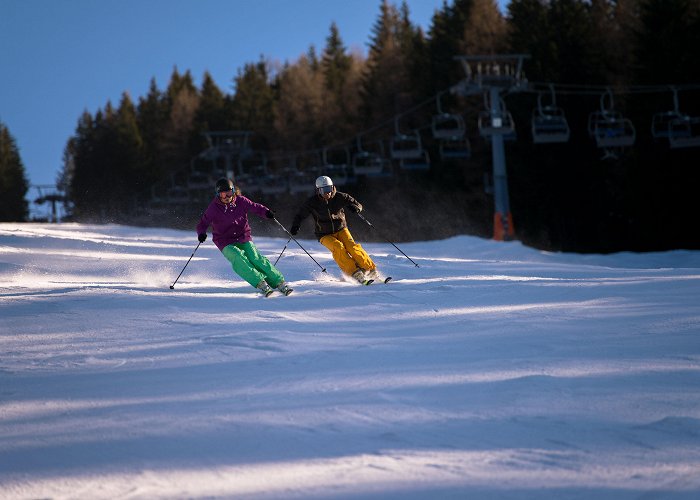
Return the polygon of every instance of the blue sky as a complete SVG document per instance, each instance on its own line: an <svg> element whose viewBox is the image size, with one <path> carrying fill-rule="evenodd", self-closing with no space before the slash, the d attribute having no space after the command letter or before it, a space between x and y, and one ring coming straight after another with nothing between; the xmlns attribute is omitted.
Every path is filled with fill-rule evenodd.
<svg viewBox="0 0 700 500"><path fill-rule="evenodd" d="M116 105L125 90L136 100L146 94L151 78L155 76L159 89L166 86L175 66L182 72L190 70L198 86L204 72L208 70L223 92L231 93L233 78L246 63L258 61L261 55L274 60L294 61L313 44L320 50L324 47L331 23L335 20L346 47L359 49L366 53L371 30L378 17L380 0L0 0L0 118L17 142L30 184L54 184L62 163L62 155L67 139L74 133L78 118L85 109L93 113L110 99ZM427 30L434 12L446 0L407 0L413 22Z"/></svg>

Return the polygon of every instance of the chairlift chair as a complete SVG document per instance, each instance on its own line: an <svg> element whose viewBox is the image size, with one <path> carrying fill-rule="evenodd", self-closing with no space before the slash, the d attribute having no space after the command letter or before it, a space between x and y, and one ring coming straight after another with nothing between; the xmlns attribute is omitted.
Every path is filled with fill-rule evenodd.
<svg viewBox="0 0 700 500"><path fill-rule="evenodd" d="M670 122L669 129L670 131L668 139L671 148L677 148L696 147L700 146L700 117L694 117L684 116Z"/></svg>
<svg viewBox="0 0 700 500"><path fill-rule="evenodd" d="M315 179L318 177L319 171L312 169L307 170L299 171L290 171L288 175L289 192L293 194L309 192L313 191Z"/></svg>
<svg viewBox="0 0 700 500"><path fill-rule="evenodd" d="M334 185L338 186L346 184L349 180L350 156L347 148L338 148L330 149L324 148L322 152L322 158L321 175L328 175L333 181Z"/></svg>
<svg viewBox="0 0 700 500"><path fill-rule="evenodd" d="M674 109L670 111L655 114L652 121L652 136L655 138L667 139L671 148L695 147L700 146L700 117L692 117L680 112L678 101L678 91L674 88L670 88L673 93Z"/></svg>
<svg viewBox="0 0 700 500"><path fill-rule="evenodd" d="M397 134L391 141L390 151L392 159L400 160L407 159L418 159L422 158L424 152L422 147L419 133L417 131L411 134Z"/></svg>
<svg viewBox="0 0 700 500"><path fill-rule="evenodd" d="M612 92L609 90L601 96L601 109L593 112L589 114L588 127L589 134L595 141L598 148L616 148L632 146L636 139L636 131L633 123L619 112L614 109L614 105ZM609 100L609 105L606 105L605 99L607 96Z"/></svg>
<svg viewBox="0 0 700 500"><path fill-rule="evenodd" d="M437 114L433 116L431 128L434 139L447 139L455 137L463 137L466 132L466 127L462 115L445 112L442 107L441 97L444 92L439 92L436 98L437 110Z"/></svg>
<svg viewBox="0 0 700 500"><path fill-rule="evenodd" d="M357 150L352 156L352 171L354 175L359 175L378 176L384 174L385 162L382 153L364 150L361 142L361 138L359 135L356 140L357 142ZM377 141L375 144L380 151L383 151L382 143Z"/></svg>
<svg viewBox="0 0 700 500"><path fill-rule="evenodd" d="M589 115L589 124L588 129L591 136L596 142L597 147L604 148L627 147L633 145L636 139L636 131L631 121L623 117L621 113L614 111L597 111Z"/></svg>
<svg viewBox="0 0 700 500"><path fill-rule="evenodd" d="M456 136L441 139L439 143L439 152L441 160L452 160L467 159L471 158L471 148L470 141L465 137Z"/></svg>
<svg viewBox="0 0 700 500"><path fill-rule="evenodd" d="M560 143L569 141L570 135L570 129L563 110L556 106L556 97L552 86L551 89L551 104L547 105L542 105L542 94L540 93L537 100L537 108L533 111L531 123L531 127L533 142L539 144Z"/></svg>
<svg viewBox="0 0 700 500"><path fill-rule="evenodd" d="M463 137L466 132L466 128L463 117L461 115L446 113L436 115L432 117L432 131L434 139L448 139L454 137Z"/></svg>
<svg viewBox="0 0 700 500"><path fill-rule="evenodd" d="M423 152L420 158L407 158L399 160L399 169L403 171L425 171L430 169L430 160L427 151L423 151Z"/></svg>
<svg viewBox="0 0 700 500"><path fill-rule="evenodd" d="M358 151L353 155L352 168L355 175L380 175L384 169L384 160L377 154L365 151Z"/></svg>
<svg viewBox="0 0 700 500"><path fill-rule="evenodd" d="M683 115L676 111L669 111L665 112L657 113L652 117L652 136L657 139L669 139L671 132L671 123L676 120L682 119Z"/></svg>
<svg viewBox="0 0 700 500"><path fill-rule="evenodd" d="M570 129L568 123L563 115L551 114L544 114L540 115L533 115L531 128L534 143L539 144L563 143L568 141L570 137Z"/></svg>
<svg viewBox="0 0 700 500"><path fill-rule="evenodd" d="M288 190L288 181L286 177L272 174L269 174L258 178L257 183L259 191L267 195L273 195L286 193Z"/></svg>

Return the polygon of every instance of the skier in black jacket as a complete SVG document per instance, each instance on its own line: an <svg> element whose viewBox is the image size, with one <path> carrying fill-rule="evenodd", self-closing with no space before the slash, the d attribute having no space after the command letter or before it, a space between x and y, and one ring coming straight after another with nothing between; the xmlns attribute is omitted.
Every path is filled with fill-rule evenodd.
<svg viewBox="0 0 700 500"><path fill-rule="evenodd" d="M320 176L315 180L316 194L308 199L300 208L294 218L289 232L294 236L298 233L301 223L308 215L312 215L315 222L315 235L324 246L330 250L335 261L343 272L364 284L379 277L375 263L359 243L355 242L348 228L344 211L345 207L358 214L362 209L362 205L349 194L337 191L330 177Z"/></svg>

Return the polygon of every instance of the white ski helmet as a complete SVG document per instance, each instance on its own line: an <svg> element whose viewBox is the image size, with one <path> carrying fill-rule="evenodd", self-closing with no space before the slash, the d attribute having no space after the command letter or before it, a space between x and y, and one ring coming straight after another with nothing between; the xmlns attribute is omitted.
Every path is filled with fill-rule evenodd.
<svg viewBox="0 0 700 500"><path fill-rule="evenodd" d="M322 193L322 194L331 192L333 189L333 182L331 178L327 176L321 176L316 179L315 184L316 189L318 193Z"/></svg>

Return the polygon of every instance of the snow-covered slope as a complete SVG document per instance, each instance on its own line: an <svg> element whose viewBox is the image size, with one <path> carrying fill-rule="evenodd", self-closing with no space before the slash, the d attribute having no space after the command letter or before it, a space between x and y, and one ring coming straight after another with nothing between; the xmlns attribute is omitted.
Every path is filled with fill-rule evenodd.
<svg viewBox="0 0 700 500"><path fill-rule="evenodd" d="M416 267L387 243L364 245L393 282L365 287L343 280L326 250L314 240L301 242L329 272L325 275L292 241L277 265L296 289L292 295L263 298L234 274L210 240L201 246L173 290L169 288L196 246L195 232L96 225L0 224L0 498L305 498L521 498L544 499L581 498L699 498L700 487L700 251L582 256L541 253L515 242L501 243L469 237L399 245L421 267ZM288 239L255 238L259 249L274 261Z"/></svg>

